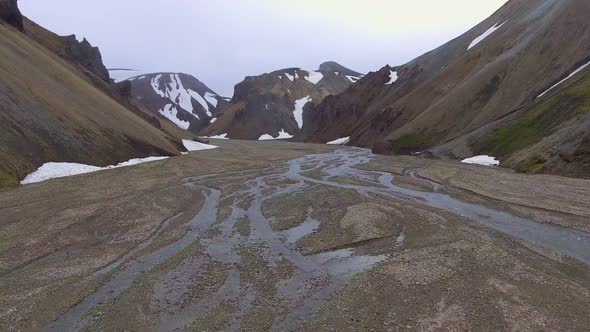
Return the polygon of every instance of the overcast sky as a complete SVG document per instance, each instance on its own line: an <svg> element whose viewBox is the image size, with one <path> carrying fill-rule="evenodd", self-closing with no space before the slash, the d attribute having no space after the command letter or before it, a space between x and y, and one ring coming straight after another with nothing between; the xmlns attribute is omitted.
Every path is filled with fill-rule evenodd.
<svg viewBox="0 0 590 332"><path fill-rule="evenodd" d="M245 77L288 67L316 69L322 61L334 60L347 67L364 73L377 70L387 64L394 65L402 64L436 47L466 31L490 15L507 0L94 0L19 0L21 11L36 22L61 35L75 34L79 37L86 37L92 44L100 47L105 64L110 68L121 67L155 72L160 71L191 73L221 95L232 96L233 86Z"/></svg>

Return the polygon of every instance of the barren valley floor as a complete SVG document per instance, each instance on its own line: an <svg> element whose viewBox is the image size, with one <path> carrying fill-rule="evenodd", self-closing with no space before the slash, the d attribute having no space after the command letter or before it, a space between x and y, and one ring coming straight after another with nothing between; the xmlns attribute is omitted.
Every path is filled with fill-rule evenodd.
<svg viewBox="0 0 590 332"><path fill-rule="evenodd" d="M557 330L580 331L590 329L590 181L552 176L529 176L502 169L407 157L375 156L363 149L277 142L213 141L219 148L133 167L49 181L0 193L0 331L38 330L57 331L134 330L138 331L215 330L291 331L346 330Z"/></svg>

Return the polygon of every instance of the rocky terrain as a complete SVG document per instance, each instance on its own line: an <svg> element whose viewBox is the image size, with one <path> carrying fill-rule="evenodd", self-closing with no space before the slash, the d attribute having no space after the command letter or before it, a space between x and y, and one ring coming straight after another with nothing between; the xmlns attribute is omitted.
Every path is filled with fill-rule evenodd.
<svg viewBox="0 0 590 332"><path fill-rule="evenodd" d="M145 73L129 69L105 69L99 48L73 36L58 36L21 15L15 0L0 0L0 331L590 331L590 178L590 140L590 24L586 18L590 4L581 0L513 0L468 33L409 63L363 75L334 62L325 62L316 70L290 68L247 78L236 86L232 100L221 97L193 76L177 73ZM500 163L513 169L460 163L454 160L479 154L491 166ZM199 143L197 135L233 138ZM150 162L127 161L150 156ZM48 164L65 167L57 170L45 168Z"/></svg>
<svg viewBox="0 0 590 332"><path fill-rule="evenodd" d="M22 32L24 28L22 15L18 7L17 0L0 0L0 22L8 24L16 28Z"/></svg>
<svg viewBox="0 0 590 332"><path fill-rule="evenodd" d="M103 63L101 54L98 48L91 45L85 38L79 43L75 35L65 36L60 36L51 32L25 17L24 19L25 33L40 44L57 54L69 62L86 70L102 80L108 83L110 79L108 71Z"/></svg>
<svg viewBox="0 0 590 332"><path fill-rule="evenodd" d="M531 173L555 173L569 176L590 177L590 156L586 148L590 131L587 82L590 69L585 66L590 60L590 25L584 15L590 11L590 4L582 0L552 1L521 0L509 2L490 17L463 35L407 64L396 67L387 66L366 76L342 94L328 98L309 113L311 117L303 129L305 141L326 142L340 137L351 136L350 144L372 148L378 153L407 154L428 151L438 157L465 158L481 154L491 154L500 158L502 165Z"/></svg>
<svg viewBox="0 0 590 332"><path fill-rule="evenodd" d="M220 96L196 78L190 75L182 73L142 73L135 70L123 69L112 69L110 71L114 77L117 84L130 84L130 96L153 112L165 117L182 129L197 133L216 120L219 112L229 103L227 98Z"/></svg>
<svg viewBox="0 0 590 332"><path fill-rule="evenodd" d="M590 326L590 181L552 176L527 176L503 169L407 157L373 156L368 149L276 142L230 141L213 141L219 148L143 165L38 183L0 194L0 331L38 330L55 331L108 330L304 330L492 330L499 331L530 330L584 331Z"/></svg>
<svg viewBox="0 0 590 332"><path fill-rule="evenodd" d="M0 76L0 128L0 187L17 185L24 177L48 161L66 161L101 166L111 165L134 158L150 156L176 155L185 150L180 139L191 136L174 129L166 119L146 114L145 110L123 97L106 81L102 70L96 70L105 66L100 61L100 52L86 42L78 43L74 37L60 37L25 19L25 34L9 25L0 25L0 66L3 72Z"/></svg>
<svg viewBox="0 0 590 332"><path fill-rule="evenodd" d="M230 105L226 106L217 120L201 133L208 136L219 135L224 135L229 138L250 140L300 137L301 131L308 116L308 109L311 105L319 103L327 96L342 92L364 75L346 68L335 62L327 62L320 65L319 70L306 70L298 68L283 69L258 76L248 77L242 82L236 85L234 94Z"/></svg>

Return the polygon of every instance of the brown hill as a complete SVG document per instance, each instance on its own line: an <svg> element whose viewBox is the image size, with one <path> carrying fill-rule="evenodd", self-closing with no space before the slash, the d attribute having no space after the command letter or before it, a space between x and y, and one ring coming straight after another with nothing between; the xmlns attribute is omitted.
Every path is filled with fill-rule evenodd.
<svg viewBox="0 0 590 332"><path fill-rule="evenodd" d="M175 155L184 149L177 133L170 129L169 125L154 119L149 123L138 106L132 112L125 98L117 94L109 84L55 53L50 48L42 46L32 38L10 27L0 24L0 186L13 185L44 163L50 161L76 162L104 166L133 158L154 155Z"/></svg>
<svg viewBox="0 0 590 332"><path fill-rule="evenodd" d="M328 62L321 65L317 71L294 68L280 70L254 77L246 77L244 81L235 86L235 91L230 105L223 109L222 113L215 122L201 133L207 135L214 135L227 134L228 138L255 140L262 136L273 137L288 137L299 136L302 127L307 118L307 109L313 104L319 103L327 96L339 93L347 89L353 83L363 76L334 62Z"/></svg>
<svg viewBox="0 0 590 332"><path fill-rule="evenodd" d="M344 93L327 99L312 112L312 127L304 128L305 139L314 142L324 142L343 136L352 136L351 144L373 148L378 153L410 153L428 150L440 156L464 158L477 154L496 154L505 165L533 172L549 171L567 175L590 176L583 168L581 139L569 140L564 135L572 130L572 123L583 138L588 131L584 105L588 97L582 92L582 86L567 93L563 91L587 74L587 68L543 96L538 96L590 60L590 24L586 18L590 10L590 3L582 0L512 0L486 20L463 35L407 64L394 68L385 67L378 72L368 75ZM399 78L391 84L391 70Z"/></svg>

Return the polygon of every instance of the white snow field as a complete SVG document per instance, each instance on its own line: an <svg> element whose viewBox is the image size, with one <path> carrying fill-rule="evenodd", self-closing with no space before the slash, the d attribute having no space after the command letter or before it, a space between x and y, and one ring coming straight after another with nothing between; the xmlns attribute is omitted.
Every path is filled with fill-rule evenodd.
<svg viewBox="0 0 590 332"><path fill-rule="evenodd" d="M208 137L201 137L201 138L218 139L227 139L225 140L230 139L226 136L229 134L225 133L224 134L216 135Z"/></svg>
<svg viewBox="0 0 590 332"><path fill-rule="evenodd" d="M61 162L49 162L44 164L34 172L28 175L25 179L21 181L21 184L29 184L42 182L50 179L59 178L107 170L131 166L144 163L167 159L170 157L148 157L146 158L138 158L134 159L114 165L105 167L100 167L89 165L75 163Z"/></svg>
<svg viewBox="0 0 590 332"><path fill-rule="evenodd" d="M206 144L190 140L183 140L183 144L187 150L191 152L196 151L207 150L214 149L218 148L218 146Z"/></svg>
<svg viewBox="0 0 590 332"><path fill-rule="evenodd" d="M217 95L209 92L206 92L204 96L207 102L216 108L218 104L218 100L216 99Z"/></svg>
<svg viewBox="0 0 590 332"><path fill-rule="evenodd" d="M314 84L314 85L320 82L323 78L323 74L319 72L316 71L306 70L308 72L308 76L305 77L305 79Z"/></svg>
<svg viewBox="0 0 590 332"><path fill-rule="evenodd" d="M394 83L398 80L398 76L397 71L391 70L390 77L390 81L386 83L386 85L390 85Z"/></svg>
<svg viewBox="0 0 590 332"><path fill-rule="evenodd" d="M160 114L168 119L182 129L187 130L189 129L190 123L186 121L180 120L177 115L178 111L175 107L170 104L168 104L163 109L159 111Z"/></svg>
<svg viewBox="0 0 590 332"><path fill-rule="evenodd" d="M332 145L344 145L350 142L351 137L343 137L327 143L325 144Z"/></svg>
<svg viewBox="0 0 590 332"><path fill-rule="evenodd" d="M589 66L590 66L590 62L588 62L577 69L570 74L565 78L554 85L539 95L537 98L541 98L542 97L555 88L571 78Z"/></svg>
<svg viewBox="0 0 590 332"><path fill-rule="evenodd" d="M312 98L309 96L307 96L302 98L295 101L294 112L294 117L300 129L303 127L303 109L304 107L307 103L312 101Z"/></svg>
<svg viewBox="0 0 590 332"><path fill-rule="evenodd" d="M503 26L507 21L503 22L505 23L500 24L499 22L495 25L473 40L469 46L468 46L467 50L469 50L477 45L485 39L491 35L497 30Z"/></svg>
<svg viewBox="0 0 590 332"><path fill-rule="evenodd" d="M281 129L281 131L277 137L274 137L268 134L265 134L259 137L259 141L271 140L288 139L293 137L293 135L291 135L288 133L283 130L285 129Z"/></svg>
<svg viewBox="0 0 590 332"><path fill-rule="evenodd" d="M166 98L177 103L180 107L196 118L200 119L199 115L195 113L192 101L194 99L201 105L208 117L212 116L209 105L216 107L217 103L216 95L208 92L202 97L198 92L184 87L181 79L178 74L169 74L171 82L165 86L164 90L160 90L160 81L163 75L159 74L151 80L151 85L155 93L164 98Z"/></svg>
<svg viewBox="0 0 590 332"><path fill-rule="evenodd" d="M498 166L500 165L500 161L496 160L494 157L485 155L479 155L481 156L476 156L462 160L462 163L472 164L476 164L486 166Z"/></svg>
<svg viewBox="0 0 590 332"><path fill-rule="evenodd" d="M345 76L353 83L357 82L360 78L358 77L347 75Z"/></svg>

